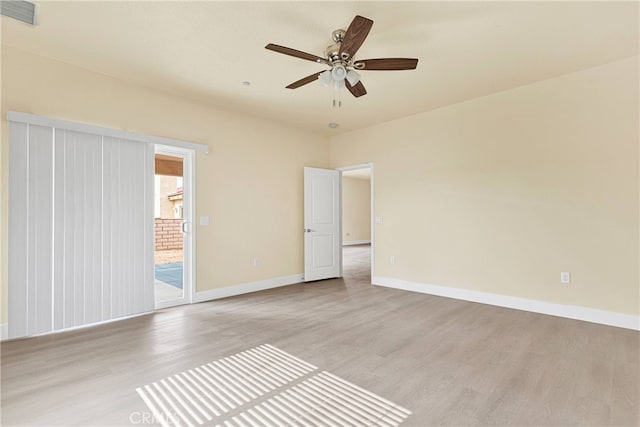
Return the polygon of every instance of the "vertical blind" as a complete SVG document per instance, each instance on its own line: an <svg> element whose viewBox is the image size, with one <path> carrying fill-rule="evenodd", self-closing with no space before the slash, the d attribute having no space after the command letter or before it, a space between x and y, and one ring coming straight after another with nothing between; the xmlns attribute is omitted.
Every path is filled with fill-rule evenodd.
<svg viewBox="0 0 640 427"><path fill-rule="evenodd" d="M154 235L153 222L154 148L152 143L128 140L124 138L14 121L10 121L9 244L9 337L16 337L33 335L121 317L152 310L154 306Z"/></svg>

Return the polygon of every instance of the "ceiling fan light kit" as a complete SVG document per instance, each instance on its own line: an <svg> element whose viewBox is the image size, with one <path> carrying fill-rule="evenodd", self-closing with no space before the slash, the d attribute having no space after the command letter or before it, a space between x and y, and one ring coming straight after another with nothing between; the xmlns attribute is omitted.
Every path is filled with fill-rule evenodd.
<svg viewBox="0 0 640 427"><path fill-rule="evenodd" d="M329 87L329 85L333 83L333 79L332 75L331 70L326 70L318 75L318 78L323 85L325 87Z"/></svg>
<svg viewBox="0 0 640 427"><path fill-rule="evenodd" d="M346 78L347 80L352 86L356 84L360 81L360 75L356 72L353 70L349 70L347 73Z"/></svg>
<svg viewBox="0 0 640 427"><path fill-rule="evenodd" d="M294 89L318 80L326 87L332 86L334 90L333 106L338 107L342 106L339 97L341 88L346 87L353 96L357 98L366 94L366 90L360 79L360 75L354 70L377 70L381 71L400 70L411 70L417 67L418 59L410 58L387 58L360 60L354 61L355 55L364 42L373 25L373 20L357 15L346 30L339 29L332 32L332 39L334 43L326 48L324 53L325 58L310 54L290 48L269 43L265 48L276 52L330 66L329 70L313 74L290 84L285 88Z"/></svg>
<svg viewBox="0 0 640 427"><path fill-rule="evenodd" d="M343 81L346 77L347 72L345 67L344 65L340 63L335 63L337 64L334 64L331 70L331 74L334 81Z"/></svg>

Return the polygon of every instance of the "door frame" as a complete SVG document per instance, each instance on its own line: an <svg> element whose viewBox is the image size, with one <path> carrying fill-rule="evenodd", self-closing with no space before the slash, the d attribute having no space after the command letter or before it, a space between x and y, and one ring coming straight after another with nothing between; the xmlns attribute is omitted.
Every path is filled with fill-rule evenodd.
<svg viewBox="0 0 640 427"><path fill-rule="evenodd" d="M159 302L155 303L155 310L181 305L193 303L196 289L195 261L196 257L195 214L195 151L191 149L154 144L154 154L161 154L183 158L183 221L185 224L186 233L183 234L183 297L178 299Z"/></svg>
<svg viewBox="0 0 640 427"><path fill-rule="evenodd" d="M372 162L336 168L336 170L340 171L340 201L341 205L340 216L340 247L343 248L342 228L343 222L343 199L342 184L343 172L353 170L370 168L370 217L371 253L371 280L373 281L375 266L375 232L374 187L374 163ZM340 277L343 277L343 258L341 255L340 260Z"/></svg>

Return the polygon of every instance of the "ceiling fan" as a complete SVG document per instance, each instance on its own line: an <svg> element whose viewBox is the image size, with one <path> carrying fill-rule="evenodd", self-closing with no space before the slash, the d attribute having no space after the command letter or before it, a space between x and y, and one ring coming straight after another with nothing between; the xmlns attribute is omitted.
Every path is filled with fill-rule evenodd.
<svg viewBox="0 0 640 427"><path fill-rule="evenodd" d="M328 65L330 69L312 74L290 84L286 88L295 89L319 79L326 86L332 85L336 91L345 86L354 97L364 96L367 92L360 79L360 75L355 71L378 70L382 71L399 70L411 70L417 67L418 59L408 58L387 58L355 60L355 55L365 40L373 25L373 20L357 15L346 30L339 29L332 32L332 38L334 43L327 47L324 52L325 58L290 48L270 43L265 48L270 50L302 59ZM334 99L334 106L339 106L341 102Z"/></svg>

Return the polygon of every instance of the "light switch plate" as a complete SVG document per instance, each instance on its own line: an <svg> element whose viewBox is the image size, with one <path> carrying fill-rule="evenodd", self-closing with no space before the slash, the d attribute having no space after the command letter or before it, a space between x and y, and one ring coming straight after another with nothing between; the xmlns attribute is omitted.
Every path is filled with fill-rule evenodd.
<svg viewBox="0 0 640 427"><path fill-rule="evenodd" d="M205 226L209 225L209 216L201 216L200 219L200 224L201 226Z"/></svg>

